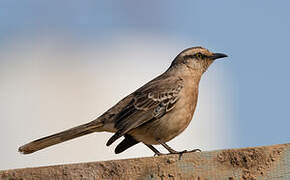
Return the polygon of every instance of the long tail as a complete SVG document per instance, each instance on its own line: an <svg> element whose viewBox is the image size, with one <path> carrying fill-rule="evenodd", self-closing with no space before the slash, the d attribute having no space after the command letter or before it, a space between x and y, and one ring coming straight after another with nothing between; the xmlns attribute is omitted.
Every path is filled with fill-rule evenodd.
<svg viewBox="0 0 290 180"><path fill-rule="evenodd" d="M92 122L75 127L56 134L39 139L31 142L22 146L18 149L18 151L24 154L29 154L34 152L45 148L62 142L88 134L98 131L102 131L102 129L103 123L99 122L97 124L94 120Z"/></svg>

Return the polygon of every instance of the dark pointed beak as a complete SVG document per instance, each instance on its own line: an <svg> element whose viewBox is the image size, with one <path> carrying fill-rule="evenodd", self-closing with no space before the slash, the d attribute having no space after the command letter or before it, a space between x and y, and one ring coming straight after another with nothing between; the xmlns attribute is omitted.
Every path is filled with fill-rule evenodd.
<svg viewBox="0 0 290 180"><path fill-rule="evenodd" d="M210 57L215 60L216 59L228 57L226 54L220 53L215 53Z"/></svg>

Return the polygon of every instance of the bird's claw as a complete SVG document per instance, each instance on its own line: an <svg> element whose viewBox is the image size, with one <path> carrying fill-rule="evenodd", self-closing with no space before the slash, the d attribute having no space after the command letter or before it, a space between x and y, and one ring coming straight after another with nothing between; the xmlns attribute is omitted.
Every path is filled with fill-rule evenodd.
<svg viewBox="0 0 290 180"><path fill-rule="evenodd" d="M168 153L170 154L180 154L194 152L201 152L201 150L199 149L194 149L190 151L186 150L180 151L181 152L175 151Z"/></svg>
<svg viewBox="0 0 290 180"><path fill-rule="evenodd" d="M184 153L197 152L201 152L201 150L199 149L194 149L190 151L186 150L180 151L181 152L175 151L168 153L171 154L179 154L179 161Z"/></svg>
<svg viewBox="0 0 290 180"><path fill-rule="evenodd" d="M186 151L189 152L201 152L201 150L199 149L194 149L190 151Z"/></svg>

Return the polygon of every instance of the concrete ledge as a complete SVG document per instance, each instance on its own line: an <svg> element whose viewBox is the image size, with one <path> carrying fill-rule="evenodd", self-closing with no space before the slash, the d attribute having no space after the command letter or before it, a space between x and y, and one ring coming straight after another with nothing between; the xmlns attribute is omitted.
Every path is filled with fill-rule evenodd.
<svg viewBox="0 0 290 180"><path fill-rule="evenodd" d="M197 179L195 180L212 179L216 180L223 179L233 180L242 179L281 179L290 180L290 144L278 145L238 149L222 150L207 152L184 153L181 157L178 155L166 155L159 157L153 157L119 160L73 164L52 166L20 169L0 171L0 179L49 179L137 179Z"/></svg>

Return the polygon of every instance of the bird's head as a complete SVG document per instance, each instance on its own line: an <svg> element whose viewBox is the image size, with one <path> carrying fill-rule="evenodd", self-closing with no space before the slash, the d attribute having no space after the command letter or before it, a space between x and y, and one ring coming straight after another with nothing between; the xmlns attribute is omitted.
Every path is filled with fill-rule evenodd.
<svg viewBox="0 0 290 180"><path fill-rule="evenodd" d="M227 57L227 55L226 54L218 53L214 53L202 47L193 47L183 50L174 60L171 66L185 65L187 67L193 70L202 72L202 73L206 71L208 67L212 64L214 60L221 58Z"/></svg>

